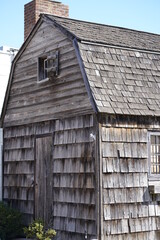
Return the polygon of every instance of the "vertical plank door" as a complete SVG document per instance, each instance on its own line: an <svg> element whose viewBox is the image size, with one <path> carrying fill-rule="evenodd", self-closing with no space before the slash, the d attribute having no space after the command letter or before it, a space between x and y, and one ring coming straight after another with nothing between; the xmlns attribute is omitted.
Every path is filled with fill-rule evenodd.
<svg viewBox="0 0 160 240"><path fill-rule="evenodd" d="M36 156L35 177L35 218L42 219L45 223L45 225L48 225L51 220L52 208L52 155L53 147L52 149L53 143L52 136L46 136L44 137L36 138Z"/></svg>

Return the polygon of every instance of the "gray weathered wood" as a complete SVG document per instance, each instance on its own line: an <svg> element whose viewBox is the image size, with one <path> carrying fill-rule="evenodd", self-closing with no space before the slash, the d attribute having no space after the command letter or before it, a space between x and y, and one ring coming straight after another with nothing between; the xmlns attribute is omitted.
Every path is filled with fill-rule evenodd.
<svg viewBox="0 0 160 240"><path fill-rule="evenodd" d="M46 225L48 225L52 216L52 165L53 157L52 159L53 153L52 155L53 149L53 137L51 136L44 136L46 137L36 138L36 158L35 175L35 179L34 183L35 187L35 217L41 219L45 222Z"/></svg>

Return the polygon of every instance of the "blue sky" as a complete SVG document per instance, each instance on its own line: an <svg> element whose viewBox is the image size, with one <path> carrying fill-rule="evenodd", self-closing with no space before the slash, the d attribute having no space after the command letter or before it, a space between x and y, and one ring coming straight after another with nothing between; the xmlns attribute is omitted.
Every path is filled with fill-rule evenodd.
<svg viewBox="0 0 160 240"><path fill-rule="evenodd" d="M160 0L81 0L77 1L75 0L62 0L63 3L69 5L70 11L70 18L73 18L82 20L96 22L111 25L124 27L134 29L160 34ZM30 2L30 0L2 0L0 6L0 46L5 45L12 47L19 48L23 42L24 28L24 4Z"/></svg>

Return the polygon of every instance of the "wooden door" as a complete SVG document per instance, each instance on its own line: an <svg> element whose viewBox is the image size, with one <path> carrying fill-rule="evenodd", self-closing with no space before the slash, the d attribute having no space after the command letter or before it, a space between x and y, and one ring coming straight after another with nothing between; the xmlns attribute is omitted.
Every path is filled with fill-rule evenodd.
<svg viewBox="0 0 160 240"><path fill-rule="evenodd" d="M35 177L35 218L43 219L45 223L45 225L48 225L51 219L52 209L52 161L53 141L52 136L46 136L44 137L36 138L36 156Z"/></svg>

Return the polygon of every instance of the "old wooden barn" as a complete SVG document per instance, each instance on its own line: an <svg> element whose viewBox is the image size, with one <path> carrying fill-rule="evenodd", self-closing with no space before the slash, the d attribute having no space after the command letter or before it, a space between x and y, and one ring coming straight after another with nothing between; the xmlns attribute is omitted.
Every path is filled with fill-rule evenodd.
<svg viewBox="0 0 160 240"><path fill-rule="evenodd" d="M86 239L113 240L158 240L160 227L160 131L160 35L76 20L58 17L52 15L42 14L39 20L19 51L13 63L2 116L2 123L4 130L4 154L3 200L24 213L26 222L30 222L33 218L42 217L46 223L53 225L57 232L57 239L78 240Z"/></svg>

